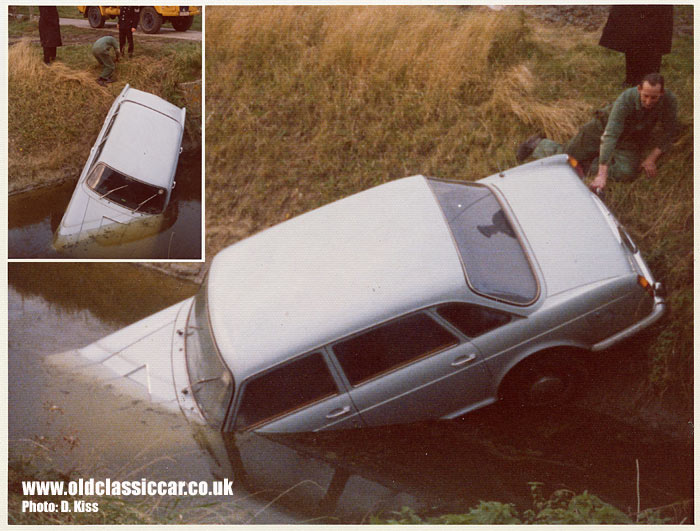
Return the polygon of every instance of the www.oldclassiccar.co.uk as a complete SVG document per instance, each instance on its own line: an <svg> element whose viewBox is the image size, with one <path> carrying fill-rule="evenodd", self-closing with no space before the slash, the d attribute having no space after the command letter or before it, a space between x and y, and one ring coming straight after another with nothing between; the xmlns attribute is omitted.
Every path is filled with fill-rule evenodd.
<svg viewBox="0 0 700 531"><path fill-rule="evenodd" d="M66 496L228 496L233 495L233 482L226 479L209 483L205 481L156 481L143 479L127 481L117 481L106 478L105 480L81 479L70 481L22 481L22 487L23 495L32 497L49 496L55 497ZM99 512L99 502L81 500L41 501L23 500L21 506L22 512Z"/></svg>

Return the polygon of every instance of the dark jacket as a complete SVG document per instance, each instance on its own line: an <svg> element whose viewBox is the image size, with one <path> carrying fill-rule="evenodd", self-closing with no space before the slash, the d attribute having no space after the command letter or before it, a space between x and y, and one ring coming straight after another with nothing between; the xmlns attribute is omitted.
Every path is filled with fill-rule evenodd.
<svg viewBox="0 0 700 531"><path fill-rule="evenodd" d="M41 45L42 47L51 48L63 46L62 45L60 30L58 8L54 6L39 6L39 30Z"/></svg>
<svg viewBox="0 0 700 531"><path fill-rule="evenodd" d="M140 7L132 6L122 6L119 10L118 23L121 31L125 31L126 29L137 28L139 22L140 14Z"/></svg>
<svg viewBox="0 0 700 531"><path fill-rule="evenodd" d="M646 49L663 55L671 52L673 21L673 5L623 5L610 7L610 12L599 43L603 47L622 52Z"/></svg>

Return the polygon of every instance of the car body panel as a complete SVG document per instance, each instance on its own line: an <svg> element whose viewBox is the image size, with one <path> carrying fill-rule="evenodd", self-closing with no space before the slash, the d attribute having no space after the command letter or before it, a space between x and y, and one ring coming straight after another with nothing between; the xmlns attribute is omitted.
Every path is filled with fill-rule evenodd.
<svg viewBox="0 0 700 531"><path fill-rule="evenodd" d="M162 104L157 108L149 107L140 103L135 103L130 99L126 99L121 104L108 140L101 153L100 160L109 166L119 169L120 172L152 185L170 190L178 159L183 131L182 123L175 117L161 112ZM138 127L131 126L138 123Z"/></svg>
<svg viewBox="0 0 700 531"><path fill-rule="evenodd" d="M419 421L440 418L464 407L465 403L476 404L492 398L489 390L493 387L490 374L478 351L470 342L466 341L454 347L426 357L415 362L362 384L350 390L350 395L363 421L369 426L377 426Z"/></svg>

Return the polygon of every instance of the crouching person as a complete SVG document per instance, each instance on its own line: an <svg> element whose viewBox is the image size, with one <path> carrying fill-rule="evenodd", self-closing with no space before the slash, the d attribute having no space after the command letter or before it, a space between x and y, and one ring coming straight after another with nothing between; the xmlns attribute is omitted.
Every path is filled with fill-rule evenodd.
<svg viewBox="0 0 700 531"><path fill-rule="evenodd" d="M119 44L115 38L111 36L105 36L97 40L92 47L92 53L97 60L103 67L102 73L96 82L103 86L116 80L112 78L115 67L115 61L118 62L119 58ZM113 62L110 52L112 48L115 54L115 58Z"/></svg>
<svg viewBox="0 0 700 531"><path fill-rule="evenodd" d="M627 181L635 179L642 169L650 178L657 174L657 162L660 156L669 149L676 127L677 102L674 93L665 90L663 76L657 73L645 75L640 85L624 91L613 104L595 113L595 117L583 126L571 140L563 145L536 134L518 146L516 157L520 163L530 156L536 159L562 153L570 155L579 162L586 173L595 176L589 186L597 192L605 188L608 180Z"/></svg>

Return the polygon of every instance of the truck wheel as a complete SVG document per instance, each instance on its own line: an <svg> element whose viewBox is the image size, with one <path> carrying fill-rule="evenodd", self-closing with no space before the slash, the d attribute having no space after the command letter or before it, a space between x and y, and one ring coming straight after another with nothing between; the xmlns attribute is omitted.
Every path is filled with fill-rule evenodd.
<svg viewBox="0 0 700 531"><path fill-rule="evenodd" d="M105 19L101 12L100 7L88 7L87 12L87 16L89 23L92 28L100 28L104 27Z"/></svg>
<svg viewBox="0 0 700 531"><path fill-rule="evenodd" d="M179 32L184 32L190 29L192 25L193 21L193 16L186 17L171 17L171 21L174 29Z"/></svg>
<svg viewBox="0 0 700 531"><path fill-rule="evenodd" d="M572 356L572 352L563 351L556 354L550 353L525 360L512 369L504 379L500 396L507 404L525 407L553 406L565 403L573 397L583 384L586 376L586 372L582 364Z"/></svg>
<svg viewBox="0 0 700 531"><path fill-rule="evenodd" d="M159 32L163 21L162 16L152 7L143 7L140 22L142 31L148 34L155 34Z"/></svg>

